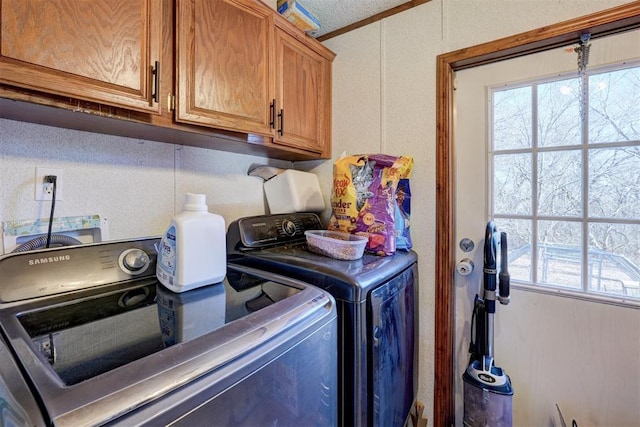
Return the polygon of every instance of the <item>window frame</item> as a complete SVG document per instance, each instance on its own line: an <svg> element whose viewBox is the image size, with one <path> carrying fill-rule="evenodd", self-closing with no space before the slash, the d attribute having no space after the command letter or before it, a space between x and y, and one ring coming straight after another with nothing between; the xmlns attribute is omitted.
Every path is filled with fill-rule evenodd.
<svg viewBox="0 0 640 427"><path fill-rule="evenodd" d="M579 144L559 146L540 146L538 131L538 86L549 83L570 79L581 78L580 87L585 89L582 93L589 101L589 76L626 69L640 67L640 59L630 59L611 64L589 67L581 76L575 71L570 71L487 86L485 91L487 110L486 118L487 122L486 149L487 181L486 185L488 198L487 209L487 219L498 221L506 219L531 221L530 250L531 259L530 270L530 282L511 277L511 285L517 289L625 306L640 307L640 297L611 294L590 290L589 257L589 243L587 238L590 224L607 223L640 225L640 212L634 219L589 216L588 182L589 178L589 149L635 147L640 145L640 140L617 142L589 142L589 107L586 105L586 117L581 123L581 135ZM538 214L538 156L543 152L579 151L581 161L581 213L577 216L564 216L542 215ZM539 266L537 251L541 243L538 239L538 222L548 220L579 224L581 232L580 243L580 282L576 288L539 282L538 272ZM531 87L531 135L532 145L527 148L503 149L494 150L494 93L498 91ZM529 215L495 213L494 182L494 157L506 154L531 154L531 211Z"/></svg>

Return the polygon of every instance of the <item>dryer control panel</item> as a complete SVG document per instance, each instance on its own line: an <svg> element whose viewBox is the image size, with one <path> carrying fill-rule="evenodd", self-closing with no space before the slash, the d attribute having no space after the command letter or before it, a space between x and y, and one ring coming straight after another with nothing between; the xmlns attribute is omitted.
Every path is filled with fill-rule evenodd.
<svg viewBox="0 0 640 427"><path fill-rule="evenodd" d="M310 230L319 230L324 228L317 214L313 213L292 213L286 214L257 216L241 218L233 222L229 226L227 237L227 243L231 251L243 251L303 242L307 241L303 231Z"/></svg>

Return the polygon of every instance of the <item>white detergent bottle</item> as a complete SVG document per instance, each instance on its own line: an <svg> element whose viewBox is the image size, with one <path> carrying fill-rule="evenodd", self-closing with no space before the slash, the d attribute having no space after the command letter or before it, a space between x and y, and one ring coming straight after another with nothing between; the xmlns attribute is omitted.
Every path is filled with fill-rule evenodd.
<svg viewBox="0 0 640 427"><path fill-rule="evenodd" d="M182 292L203 286L220 282L224 279L226 272L226 245L225 222L222 216L209 212L206 203L206 195L187 193L182 211L173 218L170 225L162 237L158 251L156 274L159 281L167 288L175 292Z"/></svg>

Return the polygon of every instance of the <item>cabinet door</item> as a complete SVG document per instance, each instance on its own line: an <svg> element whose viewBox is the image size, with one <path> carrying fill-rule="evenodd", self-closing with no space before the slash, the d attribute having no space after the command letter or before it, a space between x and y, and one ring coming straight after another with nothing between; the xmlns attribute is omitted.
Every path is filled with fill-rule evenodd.
<svg viewBox="0 0 640 427"><path fill-rule="evenodd" d="M271 136L269 105L273 97L273 79L271 75L272 62L273 18L271 10L243 0L179 0L176 20L177 54L177 121L211 126L236 131Z"/></svg>
<svg viewBox="0 0 640 427"><path fill-rule="evenodd" d="M154 93L159 93L154 72L161 51L161 0L2 0L0 8L1 18L0 41L1 45L0 68L0 82L19 87L141 111L159 113L160 105L154 98Z"/></svg>
<svg viewBox="0 0 640 427"><path fill-rule="evenodd" d="M274 142L279 144L319 153L323 153L329 144L330 114L330 94L331 62L310 48L306 44L280 29L276 27L276 93L278 116L276 122L277 133Z"/></svg>

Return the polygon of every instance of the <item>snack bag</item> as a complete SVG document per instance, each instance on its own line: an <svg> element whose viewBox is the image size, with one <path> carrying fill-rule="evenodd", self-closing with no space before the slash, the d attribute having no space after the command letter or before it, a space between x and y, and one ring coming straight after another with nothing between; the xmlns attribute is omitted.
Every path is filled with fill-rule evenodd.
<svg viewBox="0 0 640 427"><path fill-rule="evenodd" d="M381 154L369 157L377 159L378 164L386 168L391 168L395 169L399 176L397 187L394 196L394 223L396 246L396 250L403 250L407 251L412 248L412 244L410 236L410 200L411 194L409 180L413 169L414 161L412 157L406 156L393 156Z"/></svg>
<svg viewBox="0 0 640 427"><path fill-rule="evenodd" d="M410 235L410 223L411 201L410 178L413 167L413 158L403 156L398 158L396 164L400 171L400 177L395 196L396 203L395 208L396 249L409 251L412 247L412 243Z"/></svg>
<svg viewBox="0 0 640 427"><path fill-rule="evenodd" d="M396 247L395 214L395 194L400 176L400 170L393 166L394 162L392 156L380 155L359 155L357 156L346 156L334 162L334 179L331 198L332 206L332 214L329 224L328 229L348 232L369 237L365 250L379 255L391 255L395 253Z"/></svg>

